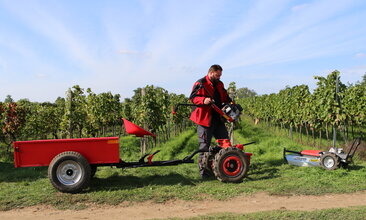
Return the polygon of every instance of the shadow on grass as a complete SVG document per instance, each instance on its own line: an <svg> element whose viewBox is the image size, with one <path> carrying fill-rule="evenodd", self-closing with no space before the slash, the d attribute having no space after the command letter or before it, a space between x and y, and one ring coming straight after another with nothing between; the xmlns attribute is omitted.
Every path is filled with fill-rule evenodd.
<svg viewBox="0 0 366 220"><path fill-rule="evenodd" d="M112 191L115 190L121 190L142 188L148 186L164 186L183 185L194 186L198 182L197 180L189 179L181 175L177 174L171 174L167 175L156 175L140 177L128 175L129 176L113 176L106 178L94 178L92 179L89 192L104 190Z"/></svg>
<svg viewBox="0 0 366 220"><path fill-rule="evenodd" d="M283 160L269 160L271 161L266 161L266 163L262 162L258 162L253 164L251 164L250 171L248 179L252 181L257 181L261 180L272 179L280 177L280 174L278 174L279 169L275 166L279 166L283 164Z"/></svg>
<svg viewBox="0 0 366 220"><path fill-rule="evenodd" d="M33 181L38 180L38 179L47 177L47 167L36 167L18 168L14 168L14 164L12 163L8 163L0 162L0 182L19 182L27 180L28 181Z"/></svg>
<svg viewBox="0 0 366 220"><path fill-rule="evenodd" d="M343 168L345 169L354 171L359 170L365 169L365 167L363 166L357 165L353 165L352 163Z"/></svg>

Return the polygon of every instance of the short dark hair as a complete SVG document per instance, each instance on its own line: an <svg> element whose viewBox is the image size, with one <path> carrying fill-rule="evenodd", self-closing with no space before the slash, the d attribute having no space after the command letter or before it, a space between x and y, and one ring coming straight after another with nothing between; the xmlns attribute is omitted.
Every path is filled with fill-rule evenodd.
<svg viewBox="0 0 366 220"><path fill-rule="evenodd" d="M223 71L223 69L220 65L216 64L213 65L209 68L208 73L211 72L220 71L218 70Z"/></svg>

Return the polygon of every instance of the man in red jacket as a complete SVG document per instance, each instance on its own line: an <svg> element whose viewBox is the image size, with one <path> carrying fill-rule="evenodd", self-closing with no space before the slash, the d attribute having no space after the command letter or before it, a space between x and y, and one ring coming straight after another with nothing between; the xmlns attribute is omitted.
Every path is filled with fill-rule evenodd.
<svg viewBox="0 0 366 220"><path fill-rule="evenodd" d="M218 113L209 105L213 103L221 109L225 103L231 102L223 83L220 79L223 70L220 65L215 64L210 67L206 76L200 79L194 84L190 98L191 102L197 105L191 114L190 119L198 125L197 130L199 142L199 150L208 150L213 136L217 139L228 139L228 132L224 123L219 113ZM198 161L201 177L204 178L209 176L202 165L203 153L199 153Z"/></svg>

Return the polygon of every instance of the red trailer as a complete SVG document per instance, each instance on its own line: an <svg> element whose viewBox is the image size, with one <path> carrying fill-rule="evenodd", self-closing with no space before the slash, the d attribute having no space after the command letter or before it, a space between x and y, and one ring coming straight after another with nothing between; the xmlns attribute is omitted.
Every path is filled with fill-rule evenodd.
<svg viewBox="0 0 366 220"><path fill-rule="evenodd" d="M119 146L119 137L104 137L100 138L63 139L51 140L19 141L13 143L14 151L14 163L15 167L25 167L48 166L48 176L53 186L61 192L75 193L80 191L88 185L98 166L114 166L118 168L126 168L160 166L168 166L194 162L192 158L201 151L197 150L190 155L182 159L163 161L153 161L154 155L160 151L157 151L151 154L145 154L136 162L126 162L120 159ZM224 182L239 182L245 177L248 171L251 153L242 153L243 145L238 145L232 147L225 142L225 144L219 143L221 145L207 152L208 169L212 169L218 179ZM155 137L155 135L147 131L123 118L127 133L141 137L148 135Z"/></svg>

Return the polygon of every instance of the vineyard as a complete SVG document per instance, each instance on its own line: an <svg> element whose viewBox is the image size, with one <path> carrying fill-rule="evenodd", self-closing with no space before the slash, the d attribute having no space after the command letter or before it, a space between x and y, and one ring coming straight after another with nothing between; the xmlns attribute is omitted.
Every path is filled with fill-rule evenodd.
<svg viewBox="0 0 366 220"><path fill-rule="evenodd" d="M187 103L188 99L185 95L170 93L165 89L151 85L134 90L134 95L130 98L121 99L119 94L108 92L96 94L89 88L85 90L77 85L67 90L65 98L58 97L54 103L47 102L37 103L24 98L15 102L9 94L4 102L0 102L0 153L9 152L13 141L20 140L29 140L92 137L111 136L121 136L125 135L121 118L124 117L152 132L157 134L157 142L147 139L142 139L140 145L140 151L144 152L155 145L166 142L172 135L176 135L193 125L188 119L190 112L190 108L180 108L176 114L171 114L173 106L179 103ZM340 80L340 74L337 70L325 77L316 76L317 86L312 94L307 85L287 87L276 94L263 95L259 96L252 90L245 88L236 89L235 82L231 82L228 88L229 94L236 97L237 101L244 107L244 113L250 116L257 123L263 123L275 129L287 130L291 139L297 133L298 140L302 142L306 139L307 143L315 144L316 137L320 144L323 139L327 140L329 146L331 140L340 140L344 143L357 136L361 136L366 129L366 74L362 81L355 84L345 85Z"/></svg>
<svg viewBox="0 0 366 220"><path fill-rule="evenodd" d="M293 131L297 132L300 142L303 142L303 135L307 135L307 142L310 143L309 137L312 137L313 143L315 145L316 136L320 141L326 137L329 145L330 140L339 140L345 142L358 136L361 136L366 129L366 75L364 75L362 82L347 86L340 81L340 72L334 71L326 77L314 76L317 81L317 86L312 94L307 85L300 85L292 87L287 87L276 94L275 93L241 99L240 102L244 108L245 113L249 115L257 123L264 122L267 126L275 128L288 129L289 136L293 139Z"/></svg>
<svg viewBox="0 0 366 220"><path fill-rule="evenodd" d="M122 103L119 94L113 95L111 92L96 94L90 89L85 90L76 85L68 90L66 94L66 98L59 98L53 103L35 103L23 98L15 103L9 95L2 104L0 101L0 123L1 127L0 138L0 153L2 148L10 150L12 142L18 140L29 140L90 137L113 136L119 136L124 135L124 130L121 118L124 117L140 125L158 135L157 143L164 142L169 139L171 135L176 135L192 125L187 119L190 112L189 108L182 108L174 115L171 114L172 106L178 103L184 103L189 100L183 95L178 95L170 92L160 87L148 86L136 89L132 98L126 98ZM141 144L141 151L143 152L150 146L156 143L145 139Z"/></svg>
<svg viewBox="0 0 366 220"><path fill-rule="evenodd" d="M353 196L364 193L366 189L365 161L357 155L355 163L348 167L329 172L320 168L297 167L286 164L283 159L283 148L287 147L299 151L312 148L313 141L306 141L301 135L307 135L309 140L315 140L315 136L330 140L334 128L338 132L337 140L350 139L361 134L365 129L365 98L366 76L362 82L347 86L340 82L339 73L335 71L326 77L316 77L319 86L311 94L308 87L304 85L284 89L277 94L257 96L253 90L235 88L235 83L230 84L229 90L236 91L236 100L243 105L245 114L237 124L234 133L234 143L257 142L246 147L246 151L253 153L248 177L240 184L224 184L214 179L204 180L200 179L197 164L185 164L174 167L154 167L134 169L113 169L109 167L99 167L89 187L79 194L64 194L55 190L49 182L46 167L14 168L11 156L11 142L15 140L23 140L111 136L120 136L120 158L129 161L134 161L141 156L141 152L162 151L153 159L164 160L183 158L198 148L195 127L187 120L190 112L190 108L181 108L175 115L171 115L171 108L177 103L183 103L188 101L185 96L171 93L162 88L151 86L135 89L133 97L121 101L119 94L105 93L95 94L89 89L85 90L76 85L67 91L65 98L59 98L53 103L35 103L25 99L14 102L10 96L1 104L1 109L0 156L0 211L11 210L18 212L20 208L45 206L61 209L81 210L96 206L106 209L111 205L113 210L126 205L135 204L139 207L147 201L156 204L172 204L172 201L193 201L199 203L207 200L211 202L237 200L239 204L248 197L264 193L269 197L264 200L271 202L279 198L291 197L295 200L305 195L310 195L316 197L336 195L347 197L352 201ZM364 205L356 209L324 210L317 214L293 212L287 211L254 214L261 216L300 216L341 216L345 212L349 213L357 219L365 215ZM147 142L125 134L121 117L125 117L134 122L157 134L157 142ZM293 129L297 132L292 139L278 134ZM224 218L232 218L224 213Z"/></svg>

